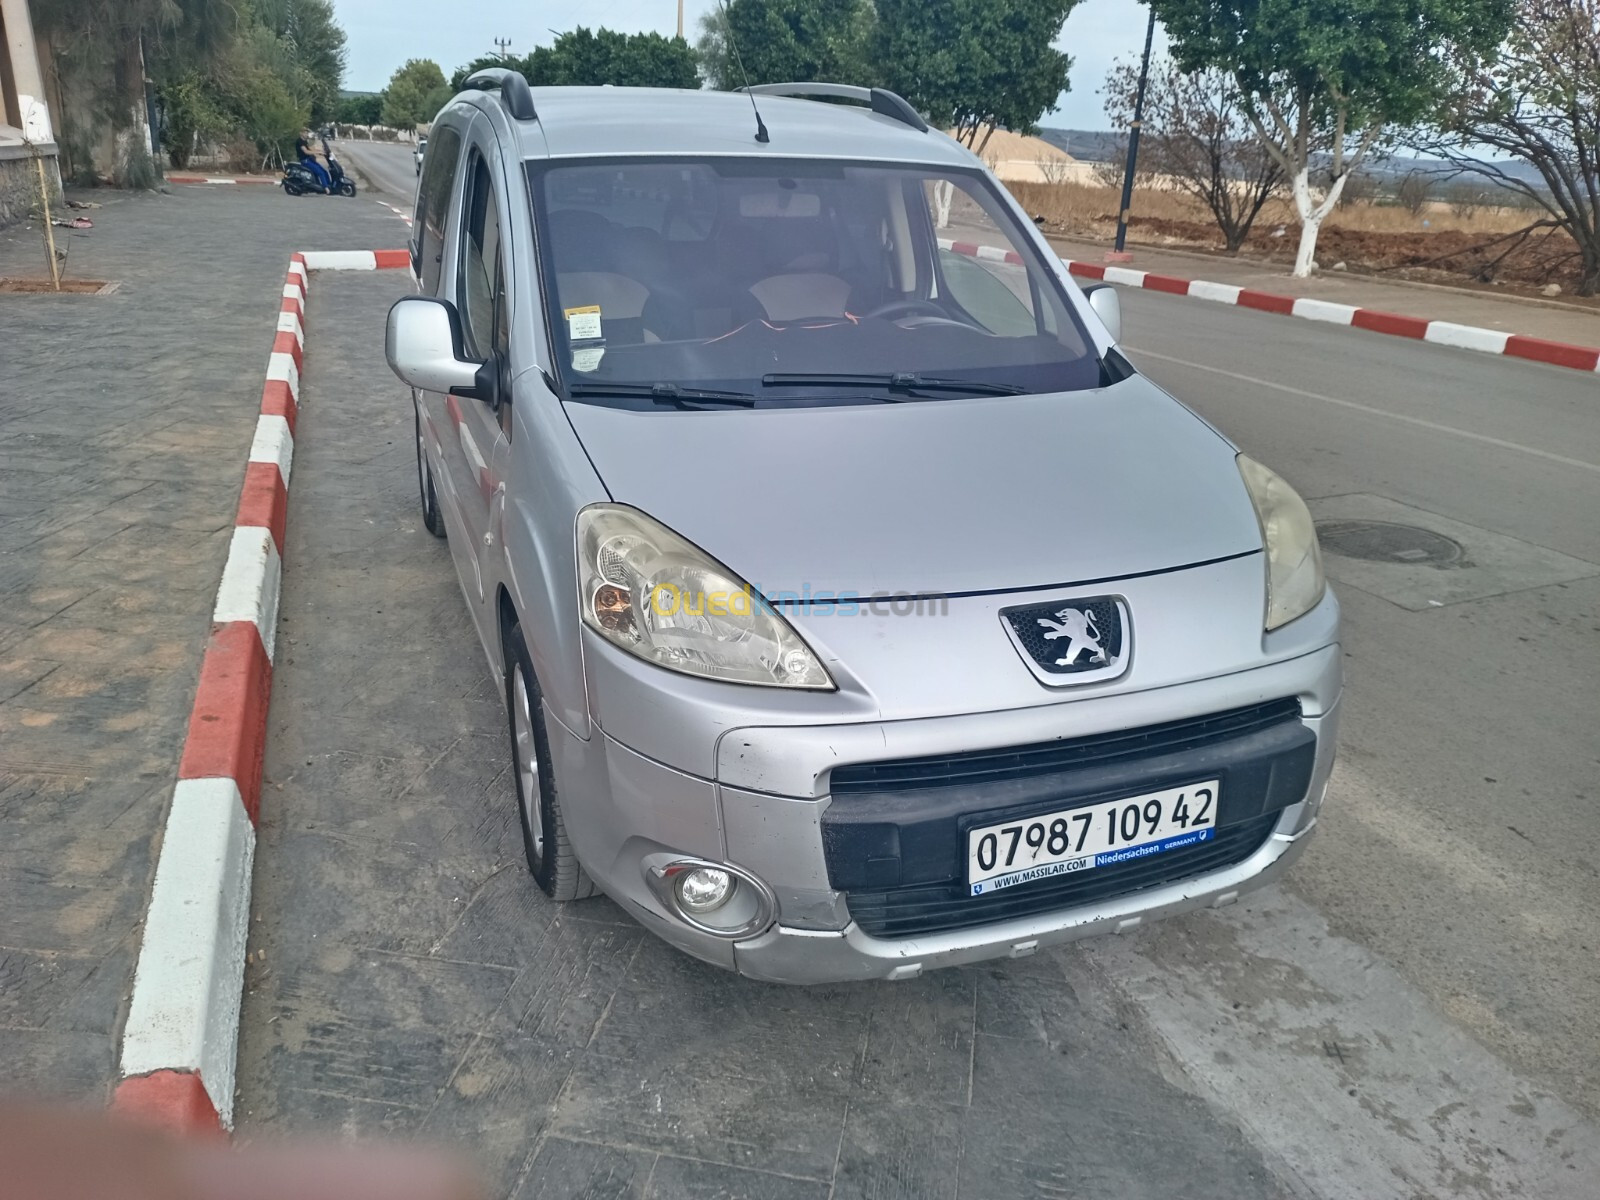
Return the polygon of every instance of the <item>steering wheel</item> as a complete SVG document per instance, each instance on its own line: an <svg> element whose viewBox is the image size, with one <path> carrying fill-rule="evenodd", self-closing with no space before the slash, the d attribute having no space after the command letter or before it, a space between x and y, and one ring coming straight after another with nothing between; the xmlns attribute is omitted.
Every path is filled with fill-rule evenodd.
<svg viewBox="0 0 1600 1200"><path fill-rule="evenodd" d="M924 315L937 317L949 321L951 316L940 306L932 301L921 299L904 299L890 301L879 306L866 314L866 318L888 318L894 315Z"/></svg>

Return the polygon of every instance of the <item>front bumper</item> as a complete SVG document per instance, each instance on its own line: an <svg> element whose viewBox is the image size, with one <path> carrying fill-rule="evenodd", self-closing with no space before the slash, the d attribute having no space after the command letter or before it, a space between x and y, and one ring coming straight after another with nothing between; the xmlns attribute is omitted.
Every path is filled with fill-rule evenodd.
<svg viewBox="0 0 1600 1200"><path fill-rule="evenodd" d="M907 721L735 728L720 737L715 780L699 777L644 756L599 732L585 741L552 724L552 751L567 803L567 827L588 872L605 891L649 929L692 955L755 978L794 984L911 976L935 967L1030 954L1042 946L1135 927L1146 920L1225 903L1278 877L1300 853L1314 824L1334 760L1341 678L1339 647L1336 642L1291 659L1236 673L1149 691L1099 697L1092 702ZM1002 747L1146 726L1289 697L1299 699L1302 724L1316 740L1307 784L1277 814L1263 840L1248 856L1216 870L1077 905L970 927L901 937L872 937L851 917L849 894L831 884L823 831L831 770L845 764L959 750ZM762 880L770 891L776 918L762 933L735 941L692 928L674 914L647 880L650 867L683 856L730 864Z"/></svg>
<svg viewBox="0 0 1600 1200"><path fill-rule="evenodd" d="M735 970L752 978L785 983L810 983L873 979L908 979L928 970L1004 957L1023 958L1045 947L1099 934L1125 932L1149 921L1206 907L1220 907L1278 878L1301 853L1315 827L1314 817L1294 832L1274 832L1253 856L1232 868L1132 894L1104 903L969 929L890 941L867 936L854 922L842 931L806 930L777 925L763 935L735 944ZM1282 828L1292 823L1286 812Z"/></svg>

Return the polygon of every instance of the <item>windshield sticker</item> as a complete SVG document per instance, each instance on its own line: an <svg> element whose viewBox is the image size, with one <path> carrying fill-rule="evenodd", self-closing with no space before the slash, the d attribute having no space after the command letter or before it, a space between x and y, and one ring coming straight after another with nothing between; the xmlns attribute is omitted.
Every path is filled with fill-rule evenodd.
<svg viewBox="0 0 1600 1200"><path fill-rule="evenodd" d="M605 353L605 347L589 347L575 350L572 355L572 365L575 370L586 373L595 371L599 366Z"/></svg>
<svg viewBox="0 0 1600 1200"><path fill-rule="evenodd" d="M566 308L564 313L568 323L569 340L574 341L584 341L601 339L602 335L601 307L597 305Z"/></svg>

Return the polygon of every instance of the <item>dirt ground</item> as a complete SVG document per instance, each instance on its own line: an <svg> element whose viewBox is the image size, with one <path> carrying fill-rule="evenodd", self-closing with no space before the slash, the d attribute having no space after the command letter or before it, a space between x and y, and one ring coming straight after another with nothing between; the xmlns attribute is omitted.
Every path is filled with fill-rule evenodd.
<svg viewBox="0 0 1600 1200"><path fill-rule="evenodd" d="M1563 231L1538 230L1525 237L1516 233L1539 216L1531 211L1497 208L1458 211L1435 201L1416 214L1396 205L1375 205L1361 200L1335 212L1321 230L1316 258L1326 268L1342 261L1353 272L1533 295L1554 282L1563 301L1600 309L1600 299L1574 296L1579 280L1578 248ZM1027 183L1010 185L1025 208L1041 217L1046 232L1110 239L1115 232L1118 197L1113 189ZM1135 193L1129 238L1137 243L1223 252L1223 238L1206 210L1194 200L1170 193ZM1287 263L1294 261L1299 229L1288 203L1274 200L1263 209L1241 253L1247 257Z"/></svg>

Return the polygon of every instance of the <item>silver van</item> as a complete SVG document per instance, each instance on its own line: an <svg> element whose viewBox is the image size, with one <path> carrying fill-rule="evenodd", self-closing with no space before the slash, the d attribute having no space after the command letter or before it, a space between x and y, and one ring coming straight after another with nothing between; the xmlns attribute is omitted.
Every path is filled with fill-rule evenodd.
<svg viewBox="0 0 1600 1200"><path fill-rule="evenodd" d="M976 158L887 91L820 84L765 85L743 93L529 87L519 74L493 69L472 77L431 126L411 245L417 293L394 304L387 323L387 361L414 393L422 519L448 543L477 633L504 685L528 866L541 889L561 901L604 892L650 930L697 957L757 978L795 983L912 976L931 968L1001 957L1231 899L1278 876L1308 841L1333 763L1341 676L1338 617L1307 508L1290 486L1148 380L1120 353L1116 292L1078 287L1027 216Z"/></svg>

